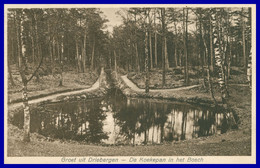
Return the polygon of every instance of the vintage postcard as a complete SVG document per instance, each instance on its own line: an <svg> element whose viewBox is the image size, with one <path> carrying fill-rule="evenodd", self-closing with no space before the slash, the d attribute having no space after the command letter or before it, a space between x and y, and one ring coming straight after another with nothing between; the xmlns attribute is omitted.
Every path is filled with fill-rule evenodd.
<svg viewBox="0 0 260 168"><path fill-rule="evenodd" d="M5 164L21 164L26 163L43 164L47 163L62 164L191 164L256 164L256 5L243 4L239 5L193 5L189 4L177 5L170 4L158 5L114 5L60 4L56 5L22 4L17 5L5 4L4 20L5 44Z"/></svg>

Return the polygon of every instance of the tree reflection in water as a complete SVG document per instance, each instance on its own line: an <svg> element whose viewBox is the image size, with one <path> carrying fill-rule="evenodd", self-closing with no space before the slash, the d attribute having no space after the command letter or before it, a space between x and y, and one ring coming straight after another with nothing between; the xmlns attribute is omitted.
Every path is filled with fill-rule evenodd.
<svg viewBox="0 0 260 168"><path fill-rule="evenodd" d="M219 109L212 109L180 103L165 101L159 101L151 99L131 98L126 98L119 89L111 89L107 95L101 99L96 99L81 101L47 104L40 106L36 109L32 109L31 120L31 132L37 132L45 136L61 139L68 139L93 143L120 144L157 144L165 142L170 142L199 137L212 135L216 133L223 133L227 131L229 124L225 116ZM10 121L21 129L23 126L23 113L19 111Z"/></svg>

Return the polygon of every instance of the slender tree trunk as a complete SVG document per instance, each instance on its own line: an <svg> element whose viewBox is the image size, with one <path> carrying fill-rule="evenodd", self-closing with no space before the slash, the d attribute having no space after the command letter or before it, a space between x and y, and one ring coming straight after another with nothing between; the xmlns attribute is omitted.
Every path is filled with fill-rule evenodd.
<svg viewBox="0 0 260 168"><path fill-rule="evenodd" d="M39 59L41 55L40 46L39 40L38 27L37 19L35 19L35 30L36 44L36 49L37 57L36 55L37 59ZM38 80L37 78L37 82L40 82ZM34 17L36 18L36 14Z"/></svg>
<svg viewBox="0 0 260 168"><path fill-rule="evenodd" d="M155 65L157 68L158 64L158 58L157 45L157 33L155 30L155 45L154 43L155 48L154 52L155 58Z"/></svg>
<svg viewBox="0 0 260 168"><path fill-rule="evenodd" d="M250 48L248 60L247 73L247 79L249 83L249 86L251 89L252 85L252 49L251 34L252 34L251 31L252 30L251 25L251 21L252 17L251 14L252 16L251 12L251 8L248 9L249 11L248 10L249 14L249 19L248 23L250 27L249 36L248 34L249 38L249 42L250 40L249 47Z"/></svg>
<svg viewBox="0 0 260 168"><path fill-rule="evenodd" d="M42 45L38 45L38 60L42 57L41 46ZM36 77L36 82L39 83L40 81L40 76L38 70L35 75Z"/></svg>
<svg viewBox="0 0 260 168"><path fill-rule="evenodd" d="M181 129L182 130L181 135L181 140L184 140L185 138L186 132L185 129L186 131L185 124L186 126L185 122L186 124L185 119L187 115L187 113L185 112L183 112L182 120L182 124Z"/></svg>
<svg viewBox="0 0 260 168"><path fill-rule="evenodd" d="M137 70L138 74L140 71L140 66L139 59L138 48L137 43L136 41L135 46L136 60Z"/></svg>
<svg viewBox="0 0 260 168"><path fill-rule="evenodd" d="M35 46L34 42L35 44L34 39L34 35L33 31L34 33L33 28L33 24L31 23L32 24L31 27L31 37L32 45L31 43L32 47L32 57L33 65L35 62Z"/></svg>
<svg viewBox="0 0 260 168"><path fill-rule="evenodd" d="M229 56L228 61L227 74L227 78L229 81L230 77L231 68L232 54L232 44L233 42L231 37L229 37Z"/></svg>
<svg viewBox="0 0 260 168"><path fill-rule="evenodd" d="M154 59L155 67L159 66L158 65L158 60L157 45L157 35L156 20L156 11L157 11L155 8L154 17L154 37L155 35L154 40L155 38L154 47L154 52L155 58Z"/></svg>
<svg viewBox="0 0 260 168"><path fill-rule="evenodd" d="M145 69L146 73L145 84L145 92L148 93L149 91L149 77L150 79L149 70L149 64L148 66L149 62L148 64L149 59L148 52L148 34L146 31L145 40Z"/></svg>
<svg viewBox="0 0 260 168"><path fill-rule="evenodd" d="M22 100L23 98L24 115L24 134L23 141L28 142L30 141L30 116L29 105L28 100L27 85L26 83L23 83L24 87L23 85L23 91L22 96L23 94Z"/></svg>
<svg viewBox="0 0 260 168"><path fill-rule="evenodd" d="M166 52L167 48L165 47L166 41L165 22L165 8L163 8L161 9L162 29L162 40L163 38L162 45L162 67L163 71L162 78L162 87L164 87L166 82L165 80L166 76L165 78L166 74L166 64L165 66L166 62L165 64L166 60Z"/></svg>
<svg viewBox="0 0 260 168"><path fill-rule="evenodd" d="M242 23L242 38L243 52L243 64L245 71L247 67L247 62L246 49L245 34L245 25L244 16L242 16L244 13L244 9L242 8L241 23L242 21L241 25Z"/></svg>
<svg viewBox="0 0 260 168"><path fill-rule="evenodd" d="M146 26L145 31L145 70L146 74L145 83L145 93L149 93L149 82L150 78L149 71L149 62L148 47L148 31ZM148 16L147 15L145 11L146 18L145 19L146 22Z"/></svg>
<svg viewBox="0 0 260 168"><path fill-rule="evenodd" d="M174 24L175 30L174 45L174 52L175 66L178 67L178 63L177 50L178 45L177 44L177 34L178 36L177 31L177 26L176 21Z"/></svg>
<svg viewBox="0 0 260 168"><path fill-rule="evenodd" d="M213 41L213 37L212 26L211 22L212 24L211 18L210 16L210 51L211 65L210 67L212 72L214 71L214 56Z"/></svg>
<svg viewBox="0 0 260 168"><path fill-rule="evenodd" d="M200 13L199 26L199 34L200 32L199 41L200 57L202 70L203 82L203 87L206 88L206 79L205 75L204 66L205 60L204 61L203 56L205 59L204 55L205 54L206 56L206 53L203 52L203 48L201 47L205 46L203 44L202 26L201 21L202 17Z"/></svg>
<svg viewBox="0 0 260 168"><path fill-rule="evenodd" d="M92 51L91 65L91 69L94 70L94 61L95 47L95 35L94 37Z"/></svg>
<svg viewBox="0 0 260 168"><path fill-rule="evenodd" d="M50 66L52 75L53 73L53 57L52 48L51 35L49 21L48 22L48 30L49 38L48 36L49 42L48 47L49 45L49 52L50 56L51 68Z"/></svg>
<svg viewBox="0 0 260 168"><path fill-rule="evenodd" d="M225 50L227 50L227 45L229 48L229 53L224 53L226 57L225 60L226 61L225 68L225 84L227 88L228 86L228 82L230 78L230 64L231 60L230 62L232 56L231 41L231 36L230 25L231 23L230 18L229 14L230 16L230 12L227 8L227 11L226 22L225 22L227 26L226 41L226 46Z"/></svg>
<svg viewBox="0 0 260 168"><path fill-rule="evenodd" d="M185 64L185 72L184 70L185 74L184 72L185 76L184 74L185 80L185 85L188 85L189 83L188 67L188 49L187 45L188 37L188 29L187 31L188 27L187 23L188 21L188 9L186 9L186 15L185 12L185 8L183 8L183 36L184 48Z"/></svg>
<svg viewBox="0 0 260 168"><path fill-rule="evenodd" d="M180 67L184 66L183 65L182 62L182 58L183 56L180 50L178 51L179 59L178 59Z"/></svg>
<svg viewBox="0 0 260 168"><path fill-rule="evenodd" d="M185 61L186 67L185 65L186 69L186 77L185 82L186 80L186 85L189 85L189 67L188 58L189 60L188 55L188 7L186 10L186 24L185 22L186 26L185 38L186 44L185 42L186 46L185 44L186 50L186 57Z"/></svg>
<svg viewBox="0 0 260 168"><path fill-rule="evenodd" d="M53 52L52 50L53 54L53 64L55 65L56 54L55 45L55 39L53 35L52 46Z"/></svg>
<svg viewBox="0 0 260 168"><path fill-rule="evenodd" d="M167 48L167 38L165 33L164 40L164 44L165 42L164 47L165 61L165 69L168 70L169 68L169 62Z"/></svg>
<svg viewBox="0 0 260 168"><path fill-rule="evenodd" d="M61 68L60 77L60 81L59 86L63 86L63 66L64 62L63 64L64 58L64 45L63 36L62 34L61 41L61 48L60 63Z"/></svg>
<svg viewBox="0 0 260 168"><path fill-rule="evenodd" d="M150 57L150 66L152 70L153 68L153 59L152 46L152 33L150 30L149 37L149 43Z"/></svg>
<svg viewBox="0 0 260 168"><path fill-rule="evenodd" d="M140 60L138 52L138 48L137 35L137 27L135 27L135 48L136 60L136 64L137 72L140 73L140 61L139 63ZM135 17L135 23L136 25L134 26L137 26L136 14Z"/></svg>
<svg viewBox="0 0 260 168"><path fill-rule="evenodd" d="M78 73L82 72L81 67L81 58L79 54L79 51L78 40L76 40L76 53L77 59L78 69Z"/></svg>
<svg viewBox="0 0 260 168"><path fill-rule="evenodd" d="M58 63L60 60L60 45L58 37L57 40L57 59L56 57Z"/></svg>
<svg viewBox="0 0 260 168"><path fill-rule="evenodd" d="M84 34L84 39L83 43L82 54L83 68L83 71L85 74L86 70L86 41L87 31L85 27Z"/></svg>
<svg viewBox="0 0 260 168"><path fill-rule="evenodd" d="M186 43L185 32L186 34L185 27L185 8L183 8L183 43L184 53L183 51L185 59L186 59L187 52L186 54L187 51L186 48ZM186 69L186 65L185 63L184 72L184 81L186 85L186 76L187 74Z"/></svg>
<svg viewBox="0 0 260 168"><path fill-rule="evenodd" d="M250 89L252 86L252 62L251 64L252 60L251 62L252 56L252 47L250 50L248 62L247 73L247 78L249 85Z"/></svg>
<svg viewBox="0 0 260 168"><path fill-rule="evenodd" d="M21 34L21 20L19 15L18 12L15 12L15 20L16 30L17 46L17 57L19 72L20 70L20 66L22 65L22 61L21 54L22 53L21 48L21 36L20 38Z"/></svg>

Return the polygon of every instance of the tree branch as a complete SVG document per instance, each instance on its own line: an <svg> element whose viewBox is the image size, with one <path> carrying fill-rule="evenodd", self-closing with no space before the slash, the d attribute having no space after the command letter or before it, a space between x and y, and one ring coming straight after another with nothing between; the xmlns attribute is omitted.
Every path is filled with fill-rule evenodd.
<svg viewBox="0 0 260 168"><path fill-rule="evenodd" d="M34 72L31 76L27 81L28 84L34 76L35 76L37 71L38 71L42 64L43 60L43 54L40 62L38 66Z"/></svg>

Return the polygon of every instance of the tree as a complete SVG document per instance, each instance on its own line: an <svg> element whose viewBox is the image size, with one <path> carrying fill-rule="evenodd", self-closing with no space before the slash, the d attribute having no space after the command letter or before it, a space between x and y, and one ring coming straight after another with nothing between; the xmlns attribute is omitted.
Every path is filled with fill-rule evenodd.
<svg viewBox="0 0 260 168"><path fill-rule="evenodd" d="M223 38L221 32L221 26L223 26L221 23L221 19L220 13L223 12L223 9L222 9L216 8L218 9L212 9L211 17L211 21L213 33L213 37L214 49L215 55L216 65L218 69L218 81L220 88L221 92L221 96L223 105L226 105L227 103L226 99L227 97L227 92L225 82L223 63L223 54L226 52L222 50L226 47L222 46L224 45Z"/></svg>
<svg viewBox="0 0 260 168"><path fill-rule="evenodd" d="M32 75L28 78L27 79L26 72L28 68L27 65L28 60L25 52L26 52L26 48L24 38L24 20L25 18L23 9L17 9L14 11L15 15L15 19L17 42L18 42L17 46L18 50L17 52L18 56L18 62L19 72L22 80L23 86L22 98L23 98L24 121L24 135L23 139L25 142L29 142L30 140L30 114L28 100L28 94L27 85L32 79L35 76L41 65L43 60L43 55L38 66L34 71Z"/></svg>
<svg viewBox="0 0 260 168"><path fill-rule="evenodd" d="M165 83L166 67L166 60L168 59L167 56L167 46L166 33L165 18L165 8L161 8L161 15L162 31L162 40L163 38L162 45L162 67L163 71L162 78L162 86L166 86L165 85L166 81Z"/></svg>
<svg viewBox="0 0 260 168"><path fill-rule="evenodd" d="M150 73L149 75L149 63L148 48L148 28L147 23L149 22L147 22L149 15L150 10L145 9L144 13L145 17L145 41L144 39L145 43L145 69L146 73L145 84L145 92L148 93L149 91Z"/></svg>
<svg viewBox="0 0 260 168"><path fill-rule="evenodd" d="M185 8L183 8L183 38L184 48L185 64L184 76L185 80L184 80L186 85L189 85L189 78L188 63L188 43L187 45L188 39L188 8L186 8L186 14L185 12Z"/></svg>

